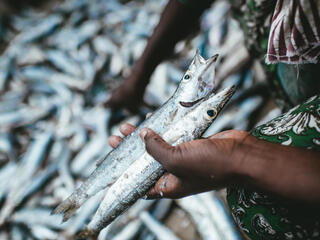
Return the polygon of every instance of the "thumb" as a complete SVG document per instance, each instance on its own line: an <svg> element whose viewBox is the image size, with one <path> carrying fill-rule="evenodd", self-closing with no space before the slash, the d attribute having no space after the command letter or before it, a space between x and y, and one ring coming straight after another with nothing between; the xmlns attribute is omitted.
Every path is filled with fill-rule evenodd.
<svg viewBox="0 0 320 240"><path fill-rule="evenodd" d="M174 147L170 145L165 141L156 133L152 130L147 128L143 128L140 133L140 137L144 140L146 147L147 152L156 160L163 165L164 168L169 172L173 173L173 174L177 173L177 163L179 162L180 156L181 155L178 147Z"/></svg>

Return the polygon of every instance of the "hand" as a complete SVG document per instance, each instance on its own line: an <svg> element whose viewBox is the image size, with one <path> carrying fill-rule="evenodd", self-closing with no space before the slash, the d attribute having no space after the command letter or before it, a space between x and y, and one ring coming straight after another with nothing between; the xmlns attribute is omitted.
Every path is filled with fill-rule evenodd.
<svg viewBox="0 0 320 240"><path fill-rule="evenodd" d="M141 135L145 140L148 153L152 155L155 159L161 163L168 172L162 176L148 194L148 198L168 197L169 198L178 198L197 193L225 187L239 182L234 170L235 164L230 160L234 158L234 150L244 141L248 138L254 138L245 132L236 130L228 131L214 135L207 139L202 139L184 143L174 147L169 145L159 136L150 129L145 129L141 131ZM129 124L122 124L119 131L126 136L136 128ZM109 143L112 147L116 147L123 139L118 136L110 136ZM238 158L242 158L239 154Z"/></svg>
<svg viewBox="0 0 320 240"><path fill-rule="evenodd" d="M210 7L211 3L208 1L199 5L196 9L189 6L176 0L170 0L161 15L159 22L149 39L146 47L141 56L136 62L129 77L116 89L112 93L111 99L106 104L107 107L116 108L124 107L132 112L136 112L139 105L142 103L144 91L155 68L165 59L172 55L176 43L182 40L197 29L198 29L200 17L205 10Z"/></svg>
<svg viewBox="0 0 320 240"><path fill-rule="evenodd" d="M164 197L177 198L218 188L232 186L244 187L263 192L290 203L319 208L320 198L320 190L319 186L320 180L320 152L318 151L272 143L261 140L244 131L234 130L227 131L216 134L206 139L195 140L173 147L169 145L159 136L150 129L143 129L140 134L145 141L148 153L161 163L168 172L161 178L149 192L149 198ZM131 125L125 124L120 127L120 131L126 136L136 128ZM111 146L115 147L123 140L119 137L113 136L109 141Z"/></svg>
<svg viewBox="0 0 320 240"><path fill-rule="evenodd" d="M105 106L108 107L115 109L118 108L125 108L130 111L134 113L137 112L139 106L143 101L143 96L145 88L143 84L142 86L139 82L140 81L137 75L132 75L132 77L130 77L122 82L120 86L112 91L111 96L111 98L106 102Z"/></svg>

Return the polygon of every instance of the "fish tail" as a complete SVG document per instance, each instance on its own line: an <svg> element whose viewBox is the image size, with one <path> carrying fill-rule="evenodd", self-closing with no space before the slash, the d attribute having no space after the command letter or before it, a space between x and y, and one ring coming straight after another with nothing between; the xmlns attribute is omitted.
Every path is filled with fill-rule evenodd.
<svg viewBox="0 0 320 240"><path fill-rule="evenodd" d="M72 197L69 197L60 204L53 210L51 214L63 214L63 222L66 222L74 213L80 206L74 201Z"/></svg>

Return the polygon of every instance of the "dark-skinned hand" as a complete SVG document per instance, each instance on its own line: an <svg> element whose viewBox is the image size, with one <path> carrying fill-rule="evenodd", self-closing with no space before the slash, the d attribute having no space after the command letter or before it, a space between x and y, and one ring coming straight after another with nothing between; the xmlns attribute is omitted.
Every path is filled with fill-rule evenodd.
<svg viewBox="0 0 320 240"><path fill-rule="evenodd" d="M144 91L145 90L144 86L139 86L136 82L136 80L131 78L135 78L135 74L133 76L127 79L118 87L111 92L111 96L109 100L106 102L105 106L114 109L124 108L128 110L133 113L137 113L138 107L142 104Z"/></svg>
<svg viewBox="0 0 320 240"><path fill-rule="evenodd" d="M144 139L148 153L161 163L167 171L149 192L149 198L165 197L170 198L178 198L193 194L215 189L232 186L238 186L264 192L287 202L296 203L318 208L320 201L320 152L302 148L282 145L261 140L244 131L234 130L225 131L214 135L206 139L201 139L188 142L173 147L168 144L159 136L150 129L141 129L140 136ZM134 126L124 123L119 130L126 136L134 130ZM110 136L109 143L112 147L116 147L123 139L118 136Z"/></svg>
<svg viewBox="0 0 320 240"><path fill-rule="evenodd" d="M234 149L237 145L251 137L248 133L236 130L228 131L214 135L207 139L201 139L181 144L177 146L173 147L168 144L158 135L150 129L143 129L139 135L145 140L147 152L161 163L167 171L157 182L153 188L148 192L148 198L156 198L161 197L174 198L178 198L197 193L225 187L237 181L237 177L233 170L234 165L229 159L233 159ZM129 135L136 127L126 123L120 126L120 132L125 136ZM118 136L110 136L109 143L114 149L123 139Z"/></svg>

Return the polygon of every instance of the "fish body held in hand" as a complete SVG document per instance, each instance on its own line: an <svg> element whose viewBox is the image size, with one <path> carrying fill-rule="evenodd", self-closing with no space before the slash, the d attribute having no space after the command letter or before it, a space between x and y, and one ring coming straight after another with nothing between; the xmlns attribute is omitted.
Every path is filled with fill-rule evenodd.
<svg viewBox="0 0 320 240"><path fill-rule="evenodd" d="M126 137L120 145L109 153L95 170L83 184L70 196L59 205L53 212L55 214L64 213L64 221L68 220L77 209L88 199L103 189L111 186L132 163L145 153L144 145L138 134L142 128L148 127L162 135L169 128L171 124L181 120L185 115L197 106L201 100L210 94L214 87L215 63L218 56L217 54L206 60L200 56L199 51L196 54L173 96L140 125L133 133Z"/></svg>
<svg viewBox="0 0 320 240"><path fill-rule="evenodd" d="M97 235L100 231L140 198L146 195L148 191L162 175L165 170L160 163L155 160L146 152L132 164L110 188L105 196L96 213L86 229L81 233L81 237L85 237ZM211 94L208 98L204 100L192 111L187 114L184 118L172 125L170 127L162 136L165 141L172 145L177 145L181 143L199 138L203 133L211 124L228 100L230 99L234 92L234 87L229 87L215 95Z"/></svg>

